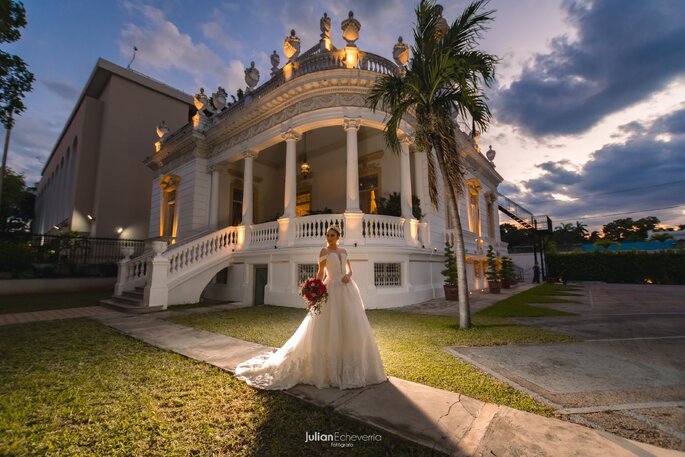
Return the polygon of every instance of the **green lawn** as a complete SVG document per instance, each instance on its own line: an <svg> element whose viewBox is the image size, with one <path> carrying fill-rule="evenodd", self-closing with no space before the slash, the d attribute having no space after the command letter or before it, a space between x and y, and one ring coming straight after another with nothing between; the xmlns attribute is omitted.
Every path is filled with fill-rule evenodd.
<svg viewBox="0 0 685 457"><path fill-rule="evenodd" d="M383 431L378 431L325 409L312 406L282 393L256 390L218 368L145 344L88 319L69 320L5 326L0 332L0 455L27 456L39 455L156 456L222 455L239 456L327 456L331 455L388 456L433 456L430 450L403 441ZM357 443L353 449L334 449L324 443L304 443L305 432L382 434L381 442Z"/></svg>
<svg viewBox="0 0 685 457"><path fill-rule="evenodd" d="M577 301L558 297L569 296L578 296L579 294L573 292L577 288L554 284L542 284L535 287L509 297L479 312L475 315L482 317L530 317L574 315L571 313L540 307L536 307L532 304L539 303L572 303Z"/></svg>
<svg viewBox="0 0 685 457"><path fill-rule="evenodd" d="M38 311L93 306L98 306L100 300L111 297L114 292L110 291L99 291L89 292L67 293L30 294L16 295L8 295L0 296L0 314Z"/></svg>
<svg viewBox="0 0 685 457"><path fill-rule="evenodd" d="M483 346L513 344L563 342L574 341L571 337L517 324L504 318L505 315L524 315L519 309L531 316L536 309L537 315L561 315L568 314L531 306L525 302L535 303L546 302L549 294L563 291L560 286L542 285L507 299L508 305L493 305L502 309L494 313L483 312L473 316L473 328L466 331L458 330L458 318L380 310L367 311L380 351L388 375L460 393L489 402L493 402L544 415L551 415L553 410L521 392L477 369L446 352L444 348L448 346ZM258 306L217 313L174 317L170 321L279 348L291 336L305 316L305 310L272 306Z"/></svg>

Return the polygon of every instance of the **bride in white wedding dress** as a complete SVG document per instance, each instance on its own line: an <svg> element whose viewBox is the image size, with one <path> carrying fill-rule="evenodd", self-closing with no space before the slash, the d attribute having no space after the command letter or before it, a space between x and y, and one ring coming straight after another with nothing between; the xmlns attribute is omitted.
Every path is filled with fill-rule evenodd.
<svg viewBox="0 0 685 457"><path fill-rule="evenodd" d="M241 363L235 369L236 377L255 387L272 390L286 390L297 384L310 384L319 388L336 387L343 389L355 388L383 382L387 380L377 346L365 312L359 289L351 278L352 270L345 250L337 247L341 231L336 225L326 229L327 247L321 250L317 278L324 279L328 292L328 301L322 304L320 314L313 316L308 314L290 339L278 350L257 356Z"/></svg>

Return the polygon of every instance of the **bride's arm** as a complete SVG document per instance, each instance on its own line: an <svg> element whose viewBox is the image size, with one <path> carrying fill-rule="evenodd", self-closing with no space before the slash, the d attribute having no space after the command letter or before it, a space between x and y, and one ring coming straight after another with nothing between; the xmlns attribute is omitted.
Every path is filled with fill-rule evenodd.
<svg viewBox="0 0 685 457"><path fill-rule="evenodd" d="M318 266L318 270L316 275L316 279L323 280L325 271L324 269L326 264L326 260L325 256L328 252L326 250L322 248L320 252Z"/></svg>
<svg viewBox="0 0 685 457"><path fill-rule="evenodd" d="M349 259L346 259L347 272L345 275L347 278L347 280L343 280L344 282L348 282L349 278L350 280L352 275L352 270L351 265ZM346 250L345 253L346 254L347 254Z"/></svg>

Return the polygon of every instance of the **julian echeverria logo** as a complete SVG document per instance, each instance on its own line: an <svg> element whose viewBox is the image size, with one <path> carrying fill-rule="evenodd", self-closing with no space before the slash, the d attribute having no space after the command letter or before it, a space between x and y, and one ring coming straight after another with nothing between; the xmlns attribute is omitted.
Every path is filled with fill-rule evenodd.
<svg viewBox="0 0 685 457"><path fill-rule="evenodd" d="M361 442L382 441L382 435L377 433L360 435L337 432L333 433L305 432L305 443L312 442L330 442L334 445L341 442L345 443L345 447L349 447L353 446L353 442Z"/></svg>

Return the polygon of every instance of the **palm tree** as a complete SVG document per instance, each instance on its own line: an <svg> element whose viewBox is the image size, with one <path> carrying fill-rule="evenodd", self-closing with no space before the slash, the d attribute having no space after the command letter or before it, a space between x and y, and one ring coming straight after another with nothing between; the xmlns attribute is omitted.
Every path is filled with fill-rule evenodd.
<svg viewBox="0 0 685 457"><path fill-rule="evenodd" d="M474 125L485 131L490 119L490 113L481 84L489 85L494 79L494 66L498 58L475 49L479 38L492 18L493 11L481 11L488 0L476 1L469 5L450 27L441 16L442 7L431 0L421 0L415 11L417 21L414 30L414 43L407 71L404 76L386 75L377 79L367 98L368 105L374 110L380 105L390 116L384 129L386 142L391 150L399 154L400 146L397 130L406 114L415 118L415 141L417 149L427 152L429 195L434 208L438 208L437 172L441 173L447 192L447 203L454 210L450 212L455 234L454 242L458 274L460 328L467 328L471 326L463 233L456 200L465 186L461 158L467 147L463 141L457 141L458 130L456 119L459 115L465 120L470 117Z"/></svg>

